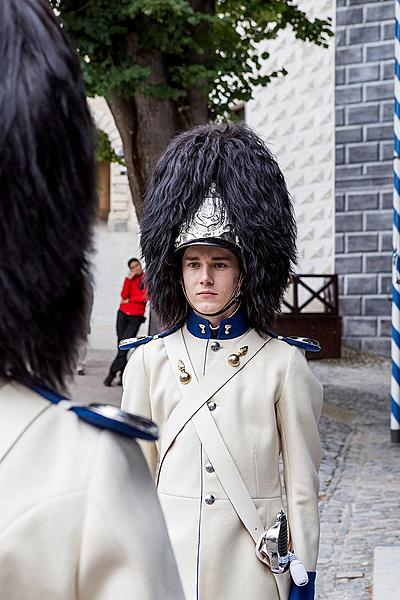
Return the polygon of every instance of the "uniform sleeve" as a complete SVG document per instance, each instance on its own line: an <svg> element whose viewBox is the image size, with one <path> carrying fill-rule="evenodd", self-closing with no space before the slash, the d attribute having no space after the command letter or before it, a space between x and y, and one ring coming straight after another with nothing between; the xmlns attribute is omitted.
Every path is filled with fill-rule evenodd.
<svg viewBox="0 0 400 600"><path fill-rule="evenodd" d="M308 572L314 572L316 568L319 542L319 522L318 503L319 481L318 472L320 464L320 445L318 425L322 407L322 386L312 373L302 352L292 347L281 395L277 403L277 418L281 439L290 536L293 549ZM291 595L289 600L312 600L313 595L304 595L307 587L313 588L313 581L304 588L295 588L292 592L304 593L300 596ZM314 574L310 577L314 581Z"/></svg>
<svg viewBox="0 0 400 600"><path fill-rule="evenodd" d="M140 449L136 442L104 431L89 484L83 519L77 586L79 600L130 600L134 598L141 600L184 600L176 565L153 482Z"/></svg>
<svg viewBox="0 0 400 600"><path fill-rule="evenodd" d="M129 299L131 290L131 286L132 280L126 277L124 280L123 286L121 292L121 299L125 300Z"/></svg>
<svg viewBox="0 0 400 600"><path fill-rule="evenodd" d="M143 416L152 420L152 414L149 391L149 383L144 360L144 344L135 349L124 371L123 378L123 391L121 407L126 412ZM154 475L156 471L158 458L158 453L155 443L142 441L138 441L141 447L151 472Z"/></svg>

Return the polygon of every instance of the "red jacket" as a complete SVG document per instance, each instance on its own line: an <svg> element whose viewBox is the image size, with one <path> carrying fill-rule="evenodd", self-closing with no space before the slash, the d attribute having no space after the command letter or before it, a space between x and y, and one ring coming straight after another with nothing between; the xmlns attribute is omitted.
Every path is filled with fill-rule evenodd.
<svg viewBox="0 0 400 600"><path fill-rule="evenodd" d="M121 302L119 309L123 312L128 315L142 316L144 315L147 299L147 293L143 285L143 273L131 279L125 278L121 293L122 300L128 300L128 302Z"/></svg>

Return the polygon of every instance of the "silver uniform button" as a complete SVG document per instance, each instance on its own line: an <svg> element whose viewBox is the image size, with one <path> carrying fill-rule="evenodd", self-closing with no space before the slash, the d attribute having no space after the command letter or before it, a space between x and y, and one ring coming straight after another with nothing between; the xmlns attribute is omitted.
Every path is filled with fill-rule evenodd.
<svg viewBox="0 0 400 600"><path fill-rule="evenodd" d="M219 350L221 346L219 342L215 341L213 343L212 341L211 347L210 345L211 349L211 350L215 352Z"/></svg>
<svg viewBox="0 0 400 600"><path fill-rule="evenodd" d="M205 496L205 500L206 504L211 505L215 502L215 498L213 494L208 494Z"/></svg>
<svg viewBox="0 0 400 600"><path fill-rule="evenodd" d="M214 473L215 470L211 463L208 463L205 468L208 473Z"/></svg>
<svg viewBox="0 0 400 600"><path fill-rule="evenodd" d="M214 411L215 410L217 406L215 402L214 401L210 401L209 403L208 401L208 407L210 411Z"/></svg>

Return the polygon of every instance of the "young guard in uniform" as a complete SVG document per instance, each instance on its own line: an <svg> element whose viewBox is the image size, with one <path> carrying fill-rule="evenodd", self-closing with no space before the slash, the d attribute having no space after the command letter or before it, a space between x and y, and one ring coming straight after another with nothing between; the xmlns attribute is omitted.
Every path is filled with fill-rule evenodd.
<svg viewBox="0 0 400 600"><path fill-rule="evenodd" d="M0 598L7 600L184 600L162 514L142 452L133 438L156 439L156 428L150 421L124 414L113 407L75 405L60 396L67 377L73 373L80 340L86 335L86 300L87 256L91 246L91 229L96 207L94 168L93 126L87 106L78 61L46 0L0 0L0 403Z"/></svg>
<svg viewBox="0 0 400 600"><path fill-rule="evenodd" d="M319 537L318 500L318 471L320 460L318 425L322 401L321 386L308 368L303 349L317 350L316 344L309 340L280 338L270 331L296 257L295 230L292 208L282 173L267 148L251 129L243 125L202 125L176 137L159 160L146 197L140 232L150 300L165 330L163 334L125 343L125 348L137 347L125 371L122 408L156 419L161 429L161 439L145 448L149 466L156 476L159 494L187 600L313 600ZM279 471L280 454L283 459L290 547L297 557L285 551L282 512L284 508ZM289 572L273 574L271 569L284 571L290 562L297 585L290 579ZM280 537L279 557L273 535L279 529Z"/></svg>

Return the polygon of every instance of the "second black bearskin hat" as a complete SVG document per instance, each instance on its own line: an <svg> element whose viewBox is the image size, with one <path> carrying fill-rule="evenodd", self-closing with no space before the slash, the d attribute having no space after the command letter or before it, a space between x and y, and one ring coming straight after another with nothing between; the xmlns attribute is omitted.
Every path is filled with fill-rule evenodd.
<svg viewBox="0 0 400 600"><path fill-rule="evenodd" d="M145 197L143 216L141 222L141 246L146 265L146 279L151 304L164 328L170 327L186 316L188 307L181 285L181 254L175 252L174 245L182 223L192 220L212 185L216 187L226 208L227 215L239 241L244 279L242 286L242 306L251 325L262 334L267 334L279 309L296 257L296 228L292 206L283 175L275 159L264 143L251 128L243 124L205 124L184 132L173 139L157 163Z"/></svg>

